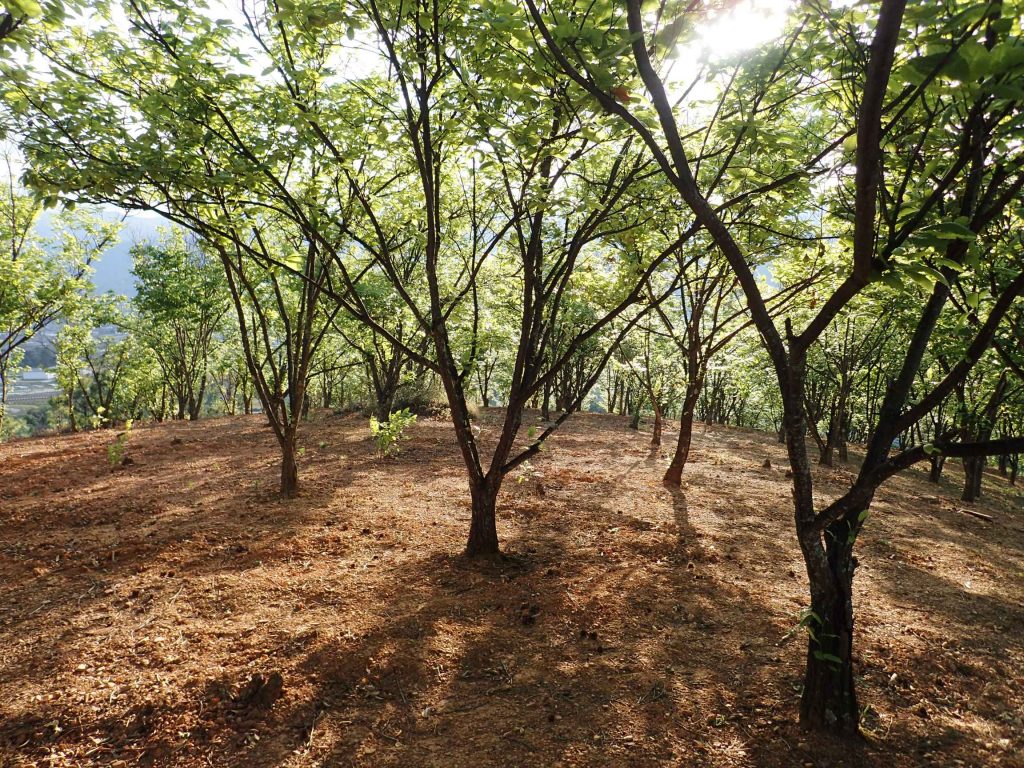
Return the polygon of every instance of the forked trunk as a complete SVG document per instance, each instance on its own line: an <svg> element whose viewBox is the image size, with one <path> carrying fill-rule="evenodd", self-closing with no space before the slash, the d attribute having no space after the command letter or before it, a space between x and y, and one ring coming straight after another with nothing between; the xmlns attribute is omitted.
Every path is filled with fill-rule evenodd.
<svg viewBox="0 0 1024 768"><path fill-rule="evenodd" d="M484 480L476 482L471 482L472 513L469 536L466 547L467 556L472 557L497 554L499 550L499 546L496 525L496 500L499 487Z"/></svg>
<svg viewBox="0 0 1024 768"><path fill-rule="evenodd" d="M809 569L813 613L807 620L809 634L804 686L801 700L800 723L808 728L850 735L858 733L860 715L856 697L852 657L854 621L853 617L852 586L856 562L846 533L841 530L849 527L842 521L830 527L826 540L828 568L826 577L819 578L813 569Z"/></svg>

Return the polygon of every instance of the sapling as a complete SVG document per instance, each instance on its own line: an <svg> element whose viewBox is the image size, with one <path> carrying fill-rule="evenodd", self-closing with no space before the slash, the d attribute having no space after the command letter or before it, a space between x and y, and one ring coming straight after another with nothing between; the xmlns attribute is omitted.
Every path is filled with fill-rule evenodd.
<svg viewBox="0 0 1024 768"><path fill-rule="evenodd" d="M417 416L406 409L390 413L388 421L379 421L374 415L370 419L370 432L376 445L378 457L385 458L397 455L400 450L400 441L409 438L404 434L406 429L416 422Z"/></svg>
<svg viewBox="0 0 1024 768"><path fill-rule="evenodd" d="M107 446L108 460L112 468L116 467L126 462L126 450L128 441L131 435L133 421L130 419L126 422L124 431L118 434L113 442Z"/></svg>

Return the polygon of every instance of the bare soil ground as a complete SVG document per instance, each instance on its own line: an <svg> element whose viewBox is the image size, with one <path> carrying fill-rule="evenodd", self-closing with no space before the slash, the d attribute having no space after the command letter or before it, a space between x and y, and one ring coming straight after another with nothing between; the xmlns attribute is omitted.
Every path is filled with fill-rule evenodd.
<svg viewBox="0 0 1024 768"><path fill-rule="evenodd" d="M300 499L278 500L276 445L257 416L136 428L128 443L129 465L112 470L106 455L112 432L13 442L0 449L0 765L77 766L1024 766L1024 502L997 477L986 479L985 521L958 511L959 467L947 467L947 485L930 486L918 472L894 479L881 494L859 547L857 668L867 736L860 744L837 744L804 734L795 723L806 640L790 632L808 598L793 531L782 447L761 433L716 427L698 435L682 493L658 485L666 461L619 417L586 415L571 420L534 464L508 483L501 497L499 529L508 556L492 562L467 562L461 555L470 510L462 466L447 422L422 419L397 460L376 459L363 418L322 416L304 430ZM840 490L855 471L853 465L818 471L822 499ZM495 434L496 410L483 416L484 439Z"/></svg>

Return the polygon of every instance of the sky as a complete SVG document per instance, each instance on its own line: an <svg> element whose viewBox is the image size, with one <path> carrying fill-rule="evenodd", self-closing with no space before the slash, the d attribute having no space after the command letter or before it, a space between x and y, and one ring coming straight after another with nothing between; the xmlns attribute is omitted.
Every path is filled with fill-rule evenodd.
<svg viewBox="0 0 1024 768"><path fill-rule="evenodd" d="M778 37L782 31L792 5L792 0L742 0L725 13L717 14L699 27L697 44L702 52L715 56L728 56L757 46Z"/></svg>

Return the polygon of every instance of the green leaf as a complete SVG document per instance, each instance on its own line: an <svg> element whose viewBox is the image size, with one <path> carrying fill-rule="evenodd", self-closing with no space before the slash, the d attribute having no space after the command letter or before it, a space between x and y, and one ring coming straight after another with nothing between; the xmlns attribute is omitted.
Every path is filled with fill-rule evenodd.
<svg viewBox="0 0 1024 768"><path fill-rule="evenodd" d="M933 260L936 265L947 268L957 273L961 272L965 269L964 265L944 257L935 257Z"/></svg>
<svg viewBox="0 0 1024 768"><path fill-rule="evenodd" d="M976 240L977 234L964 225L958 222L942 222L925 228L920 232L944 240L953 240L957 239L968 240Z"/></svg>
<svg viewBox="0 0 1024 768"><path fill-rule="evenodd" d="M8 10L15 16L22 16L32 18L42 15L42 6L35 0L4 0L4 7Z"/></svg>
<svg viewBox="0 0 1024 768"><path fill-rule="evenodd" d="M826 661L838 665L842 665L842 660L833 654L831 654L819 651L814 651L813 654L815 658L821 661Z"/></svg>

